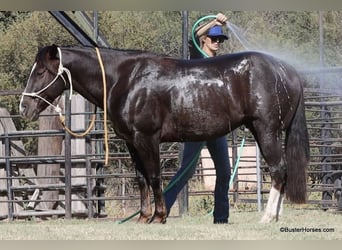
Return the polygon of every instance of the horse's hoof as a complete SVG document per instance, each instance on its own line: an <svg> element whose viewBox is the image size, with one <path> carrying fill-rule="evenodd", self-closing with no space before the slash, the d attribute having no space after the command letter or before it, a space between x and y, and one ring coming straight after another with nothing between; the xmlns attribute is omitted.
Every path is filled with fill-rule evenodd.
<svg viewBox="0 0 342 250"><path fill-rule="evenodd" d="M138 220L137 219L137 223L145 224L150 223L151 217L152 216L140 216Z"/></svg>
<svg viewBox="0 0 342 250"><path fill-rule="evenodd" d="M261 218L260 223L265 224L267 224L273 221L274 219L274 217L269 215L265 215Z"/></svg>
<svg viewBox="0 0 342 250"><path fill-rule="evenodd" d="M165 224L166 222L166 216L164 217L157 216L153 216L150 220L149 223L158 224Z"/></svg>

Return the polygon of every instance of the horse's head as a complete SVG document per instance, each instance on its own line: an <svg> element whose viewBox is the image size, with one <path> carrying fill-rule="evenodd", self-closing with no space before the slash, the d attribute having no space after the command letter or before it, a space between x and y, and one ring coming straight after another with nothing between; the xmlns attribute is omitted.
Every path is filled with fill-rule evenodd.
<svg viewBox="0 0 342 250"><path fill-rule="evenodd" d="M64 72L71 74L67 69L63 67L60 59L61 55L60 49L57 46L53 45L45 47L38 52L24 91L22 95L19 108L20 110L20 114L24 117L31 120L37 120L41 112L51 104L57 97L61 95L66 87L67 83L63 75Z"/></svg>

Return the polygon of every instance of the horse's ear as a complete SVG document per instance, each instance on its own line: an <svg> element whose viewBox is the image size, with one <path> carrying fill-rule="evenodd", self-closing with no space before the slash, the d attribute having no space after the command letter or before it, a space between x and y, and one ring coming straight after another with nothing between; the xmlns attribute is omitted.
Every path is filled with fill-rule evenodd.
<svg viewBox="0 0 342 250"><path fill-rule="evenodd" d="M57 47L58 49L57 45L54 44L50 46L48 52L50 60L51 59L57 59L58 57L58 52Z"/></svg>

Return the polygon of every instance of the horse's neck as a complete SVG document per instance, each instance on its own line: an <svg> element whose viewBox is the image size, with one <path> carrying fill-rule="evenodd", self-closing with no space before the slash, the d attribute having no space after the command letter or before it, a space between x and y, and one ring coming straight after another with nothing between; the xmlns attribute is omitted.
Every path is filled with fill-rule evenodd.
<svg viewBox="0 0 342 250"><path fill-rule="evenodd" d="M98 57L95 49L89 49L74 49L65 50L66 54L66 60L67 66L70 66L71 73L74 80L73 88L84 97L91 102L101 108L103 108L104 88L103 89L104 84L102 74L100 61L102 61L104 70L106 73L106 89L108 93L112 87L118 80L121 74L119 68L122 63L129 62L141 56L143 57L150 54L143 53L136 51L112 50L108 51L100 50L100 57Z"/></svg>
<svg viewBox="0 0 342 250"><path fill-rule="evenodd" d="M70 52L66 54L65 59L67 64L66 67L70 69L72 79L73 89L80 94L89 101L99 107L103 109L103 82L102 73L100 67L99 58L97 57L96 50L87 50L82 51ZM111 87L107 85L107 90Z"/></svg>

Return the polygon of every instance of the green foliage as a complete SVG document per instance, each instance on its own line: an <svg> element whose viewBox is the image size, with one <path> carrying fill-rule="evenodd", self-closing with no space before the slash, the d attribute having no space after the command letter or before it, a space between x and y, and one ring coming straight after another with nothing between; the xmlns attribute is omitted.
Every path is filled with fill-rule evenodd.
<svg viewBox="0 0 342 250"><path fill-rule="evenodd" d="M115 11L107 12L100 12L100 17L99 26L101 27L101 31L110 43L113 48L150 50L157 53L166 54L179 57L181 54L181 45L182 41L181 36L182 29L181 27L182 21L180 12L168 12L156 11L152 12L144 11Z"/></svg>
<svg viewBox="0 0 342 250"><path fill-rule="evenodd" d="M229 21L239 27L243 36L257 48L287 56L300 67L307 66L317 66L319 62L319 12L255 11L227 11L219 10L227 16ZM27 80L38 47L46 46L53 43L59 45L74 45L78 43L47 11L21 12L1 11L0 16L0 90L20 90ZM182 47L182 16L180 11L99 11L99 30L114 48L147 50L177 57L181 57ZM324 58L326 66L338 66L342 60L341 40L342 34L340 27L342 20L342 13L338 11L322 12L324 28ZM5 107L13 114L18 114L19 96L2 96L0 98L1 106ZM231 31L227 31L230 38L228 42L224 44L221 53L229 53L239 51L244 49ZM215 14L219 11L209 11L205 12L189 11L189 31L197 19L203 16ZM20 120L16 124L18 129L28 129L33 128L37 125ZM309 81L308 86L318 85L316 80ZM335 83L337 79L331 79L326 85L331 82Z"/></svg>
<svg viewBox="0 0 342 250"><path fill-rule="evenodd" d="M29 12L11 11L0 11L0 30L3 31L4 31L9 28L12 24L20 19L25 17L28 13Z"/></svg>
<svg viewBox="0 0 342 250"><path fill-rule="evenodd" d="M33 63L34 57L37 52L38 47L53 43L60 44L66 44L75 43L71 36L65 32L47 12L32 12L14 22L8 28L2 35L0 41L0 89L9 90L22 89L22 87L26 81ZM10 96L5 97L1 96L1 105L6 106L12 114L18 114L18 97Z"/></svg>
<svg viewBox="0 0 342 250"><path fill-rule="evenodd" d="M2 34L0 41L0 87L7 90L21 88L25 82L38 47L54 43L60 45L70 45L78 43L52 18L48 12L14 12L2 11L0 15L0 27ZM317 65L319 58L319 37L318 12L255 11L220 11L227 15L229 21L241 28L245 36L250 42L267 51L277 50L285 53L290 53L291 57L297 58ZM99 15L99 27L101 32L114 48L147 50L179 57L181 56L182 32L182 17L180 11L101 11ZM342 33L338 24L342 22L342 12L324 12L324 43L326 65L339 65L342 60L341 43ZM232 33L228 31L230 38L229 42L225 44L222 53L228 53L243 49ZM210 14L215 14L219 11L203 12L189 11L189 30L198 18ZM13 112L15 104L7 101Z"/></svg>

